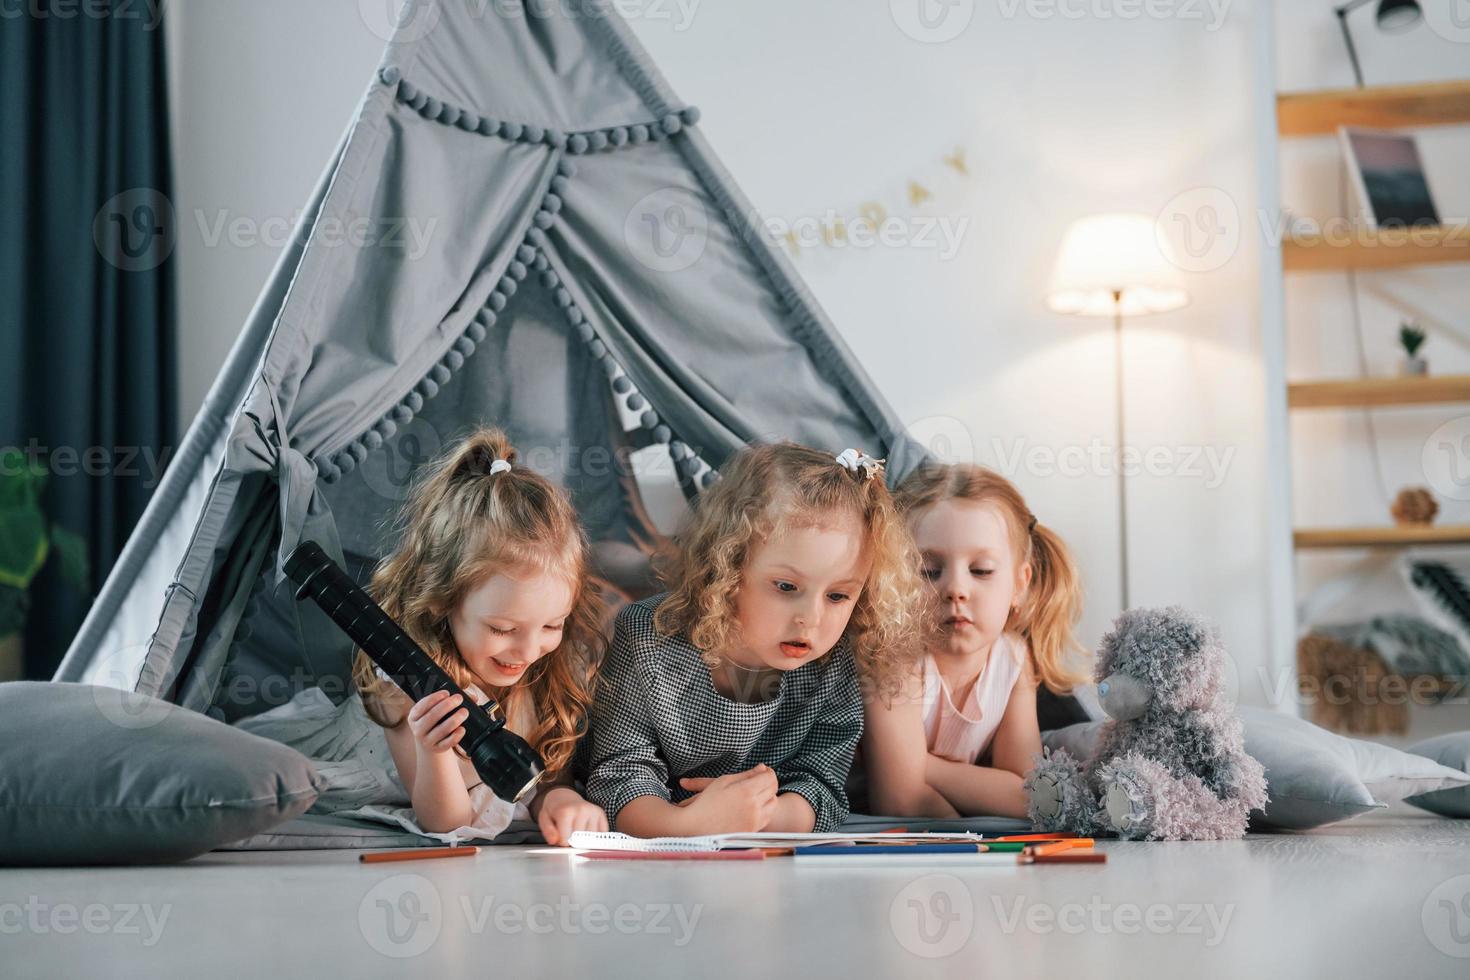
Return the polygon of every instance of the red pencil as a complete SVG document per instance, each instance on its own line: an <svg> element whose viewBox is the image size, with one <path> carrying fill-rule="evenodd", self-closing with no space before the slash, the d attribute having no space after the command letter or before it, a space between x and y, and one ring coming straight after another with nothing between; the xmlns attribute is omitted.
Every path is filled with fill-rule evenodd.
<svg viewBox="0 0 1470 980"><path fill-rule="evenodd" d="M368 852L359 855L359 862L364 863L375 863L451 857L475 856L480 849L476 846L451 846L447 847L421 848L405 850Z"/></svg>

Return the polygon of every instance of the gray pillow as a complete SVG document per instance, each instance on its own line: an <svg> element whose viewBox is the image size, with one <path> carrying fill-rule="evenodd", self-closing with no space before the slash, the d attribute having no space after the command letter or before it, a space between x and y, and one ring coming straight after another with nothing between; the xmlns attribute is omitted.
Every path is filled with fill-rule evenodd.
<svg viewBox="0 0 1470 980"><path fill-rule="evenodd" d="M1435 737L1411 746L1408 751L1413 754L1431 759L1445 766L1465 772L1470 770L1470 732L1458 732ZM1407 802L1426 810L1448 817L1470 818L1470 787L1463 786L1409 797Z"/></svg>
<svg viewBox="0 0 1470 980"><path fill-rule="evenodd" d="M1247 752L1264 765L1268 784L1268 802L1264 812L1252 813L1251 830L1307 829L1339 821L1417 794L1470 785L1470 774L1384 745L1341 736L1306 721L1267 709L1239 708ZM1087 759L1103 722L1092 722L1042 734L1044 743L1050 748L1065 748L1079 759Z"/></svg>
<svg viewBox="0 0 1470 980"><path fill-rule="evenodd" d="M13 682L0 684L0 865L64 865L137 864L181 861L254 834L303 813L317 799L320 781L308 758L293 749L160 700L107 687L65 683Z"/></svg>

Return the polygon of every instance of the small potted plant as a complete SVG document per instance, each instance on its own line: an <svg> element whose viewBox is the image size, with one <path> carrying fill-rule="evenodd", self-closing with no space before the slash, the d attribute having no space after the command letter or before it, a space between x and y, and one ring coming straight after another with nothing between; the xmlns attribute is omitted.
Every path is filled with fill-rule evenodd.
<svg viewBox="0 0 1470 980"><path fill-rule="evenodd" d="M63 578L84 592L87 587L87 565L85 544L80 537L47 521L39 503L46 478L45 468L15 449L0 451L0 681L18 679L22 674L23 655L22 636L30 603L28 591L33 580L53 554L59 562Z"/></svg>
<svg viewBox="0 0 1470 980"><path fill-rule="evenodd" d="M1400 325L1399 339L1406 356L1401 365L1401 375L1423 376L1427 374L1428 364L1426 359L1417 354L1427 338L1425 331L1412 321L1405 321Z"/></svg>

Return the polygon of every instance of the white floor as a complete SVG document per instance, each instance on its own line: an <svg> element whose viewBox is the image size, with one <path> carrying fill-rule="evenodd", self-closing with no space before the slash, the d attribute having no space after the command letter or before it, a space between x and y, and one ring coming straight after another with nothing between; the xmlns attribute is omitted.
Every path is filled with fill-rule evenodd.
<svg viewBox="0 0 1470 980"><path fill-rule="evenodd" d="M364 866L344 851L222 853L169 868L0 871L0 977L152 977L592 976L685 977L843 976L1252 977L1470 977L1470 821L1447 821L1404 807L1304 835L1262 836L1221 844L1100 843L1110 856L1106 866L962 870L954 867L817 868L785 858L750 864L587 862L554 849L490 847L475 858Z"/></svg>

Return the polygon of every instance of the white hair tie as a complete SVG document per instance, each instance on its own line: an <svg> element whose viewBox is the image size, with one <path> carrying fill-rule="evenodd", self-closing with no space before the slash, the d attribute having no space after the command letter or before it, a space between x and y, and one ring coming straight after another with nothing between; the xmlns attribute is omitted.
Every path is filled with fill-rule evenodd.
<svg viewBox="0 0 1470 980"><path fill-rule="evenodd" d="M510 461L500 458L496 458L492 463L488 473L492 476L501 473L510 471L512 468Z"/></svg>
<svg viewBox="0 0 1470 980"><path fill-rule="evenodd" d="M871 479L882 472L886 461L870 456L855 448L848 448L835 457L835 461L851 472L862 474L865 479Z"/></svg>

